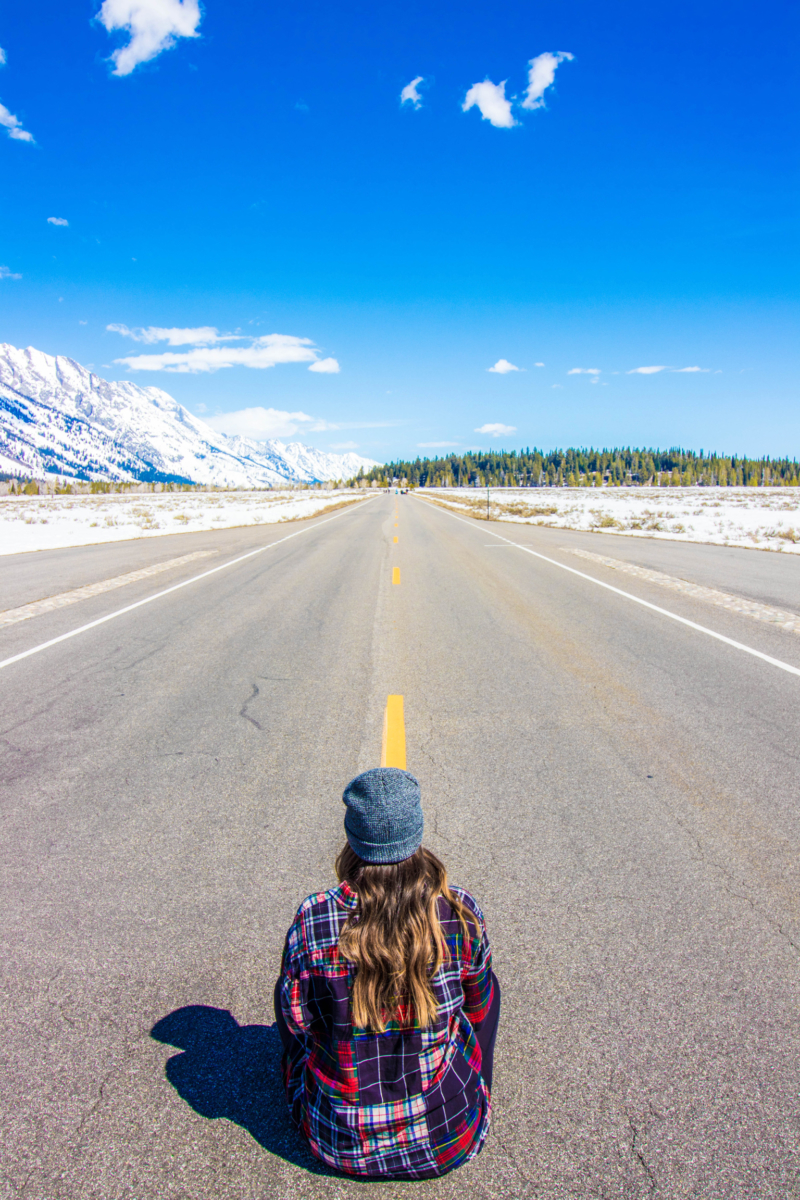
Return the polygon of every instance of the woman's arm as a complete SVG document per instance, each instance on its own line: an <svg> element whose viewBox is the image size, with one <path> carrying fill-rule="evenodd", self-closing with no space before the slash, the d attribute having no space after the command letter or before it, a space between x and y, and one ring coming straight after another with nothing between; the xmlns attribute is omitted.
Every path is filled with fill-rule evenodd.
<svg viewBox="0 0 800 1200"><path fill-rule="evenodd" d="M464 997L463 1011L474 1028L478 1028L489 1013L493 997L492 956L483 913L472 896L462 888L451 888L474 918L468 925L472 937L460 939L461 959L461 980Z"/></svg>
<svg viewBox="0 0 800 1200"><path fill-rule="evenodd" d="M278 990L281 1013L288 1032L291 1037L305 1041L310 1032L306 1004L306 999L308 972L304 967L304 941L301 910L297 915L287 934L282 959Z"/></svg>
<svg viewBox="0 0 800 1200"><path fill-rule="evenodd" d="M475 950L468 965L462 974L462 986L464 993L464 1012L475 1029L479 1028L489 1012L493 996L492 956L487 934L484 927L480 940L476 939Z"/></svg>

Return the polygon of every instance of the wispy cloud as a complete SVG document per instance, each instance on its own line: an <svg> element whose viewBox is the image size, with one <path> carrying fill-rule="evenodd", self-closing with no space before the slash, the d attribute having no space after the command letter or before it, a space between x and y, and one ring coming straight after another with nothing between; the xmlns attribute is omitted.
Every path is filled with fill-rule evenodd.
<svg viewBox="0 0 800 1200"><path fill-rule="evenodd" d="M542 362L537 362L533 365L538 368L542 368L546 365Z"/></svg>
<svg viewBox="0 0 800 1200"><path fill-rule="evenodd" d="M109 33L123 29L131 34L129 42L111 55L114 66L113 73L118 76L127 76L140 64L151 60L165 50L171 48L179 38L193 38L199 36L197 28L202 18L198 0L104 0L96 17Z"/></svg>
<svg viewBox="0 0 800 1200"><path fill-rule="evenodd" d="M273 408L253 407L216 415L205 420L212 428L229 436L239 436L258 441L274 438L289 437L299 432L317 432L336 427L300 411L292 412Z"/></svg>
<svg viewBox="0 0 800 1200"><path fill-rule="evenodd" d="M18 118L7 109L4 105L0 103L0 126L5 127L8 131L9 137L15 140L32 143L34 142L33 135L23 128Z"/></svg>
<svg viewBox="0 0 800 1200"><path fill-rule="evenodd" d="M545 52L531 59L529 63L528 84L526 95L521 104L524 109L533 110L544 107L544 91L553 84L557 67L563 60L572 61L574 57L572 53L560 51L555 53Z"/></svg>
<svg viewBox="0 0 800 1200"><path fill-rule="evenodd" d="M512 103L528 111L545 107L544 93L554 82L556 70L562 61L572 61L575 55L564 51L554 52L545 52L528 61L528 83L524 98L520 101L516 96L506 97L505 90L506 80L496 85L487 78L482 82L473 84L467 92L461 109L466 112L474 106L478 107L483 118L497 128L512 128L518 124L512 112Z"/></svg>
<svg viewBox="0 0 800 1200"><path fill-rule="evenodd" d="M584 374L592 376L598 376L602 373L600 368L572 368L566 373L569 375L577 375Z"/></svg>
<svg viewBox="0 0 800 1200"><path fill-rule="evenodd" d="M500 436L510 434L516 432L516 427L511 426L500 423L487 423L477 428L473 432L495 436Z"/></svg>
<svg viewBox="0 0 800 1200"><path fill-rule="evenodd" d="M184 353L166 352L156 354L132 356L116 359L115 362L136 371L162 371L174 373L208 373L236 366L243 366L255 369L266 369L280 364L315 361L315 351L309 347L308 340L281 335L270 335L247 347L218 347L212 346L192 349Z"/></svg>
<svg viewBox="0 0 800 1200"><path fill-rule="evenodd" d="M163 341L173 346L193 345L197 346L244 339L239 334L222 334L214 327L174 328L155 327L141 328L131 328L124 324L108 324L106 329L145 344L156 344Z"/></svg>
<svg viewBox="0 0 800 1200"><path fill-rule="evenodd" d="M676 373L710 373L710 368L702 368L698 366L688 366L690 367L679 368L675 369Z"/></svg>
<svg viewBox="0 0 800 1200"><path fill-rule="evenodd" d="M22 278L21 274L11 272L7 266L0 266L0 280L5 279L9 279L18 280Z"/></svg>
<svg viewBox="0 0 800 1200"><path fill-rule="evenodd" d="M8 131L9 137L15 140L31 143L35 142L34 141L33 135L24 129L19 119L13 114L2 104L0 104L0 126L5 127ZM0 67L6 64L7 58L5 51L0 47Z"/></svg>
<svg viewBox="0 0 800 1200"><path fill-rule="evenodd" d="M520 371L521 369L505 359L500 358L492 367L487 369L489 372L503 374Z"/></svg>
<svg viewBox="0 0 800 1200"><path fill-rule="evenodd" d="M505 80L496 85L487 79L482 82L474 84L467 92L462 107L462 111L466 112L474 106L478 107L483 119L488 120L494 126L500 128L511 128L517 124L511 110L511 101L505 97Z"/></svg>
<svg viewBox="0 0 800 1200"><path fill-rule="evenodd" d="M656 365L654 366L643 366L628 371L627 374L636 374L649 375L661 372L667 369L665 365Z"/></svg>
<svg viewBox="0 0 800 1200"><path fill-rule="evenodd" d="M453 441L431 441L431 442L417 443L418 448L435 449L445 449L459 446L460 443Z"/></svg>
<svg viewBox="0 0 800 1200"><path fill-rule="evenodd" d="M131 328L123 324L109 324L106 329L145 344L164 342L171 346L188 346L193 348L179 353L168 351L127 356L114 361L136 371L164 371L174 373L206 373L237 366L262 369L285 363L309 363L309 369L317 373L334 374L341 370L335 358L320 358L318 350L311 339L279 334L271 334L253 338L239 334L222 334L214 327L174 328L157 327ZM245 342L247 345L231 345L232 342Z"/></svg>
<svg viewBox="0 0 800 1200"><path fill-rule="evenodd" d="M337 451L345 451L357 449L358 443L354 441L331 443L331 449Z"/></svg>
<svg viewBox="0 0 800 1200"><path fill-rule="evenodd" d="M53 217L47 217L47 223L54 226L66 227L69 225L69 221L65 218Z"/></svg>
<svg viewBox="0 0 800 1200"><path fill-rule="evenodd" d="M419 108L422 103L422 98L418 91L418 85L423 82L424 77L418 76L403 88L400 95L400 104L411 103L415 108Z"/></svg>

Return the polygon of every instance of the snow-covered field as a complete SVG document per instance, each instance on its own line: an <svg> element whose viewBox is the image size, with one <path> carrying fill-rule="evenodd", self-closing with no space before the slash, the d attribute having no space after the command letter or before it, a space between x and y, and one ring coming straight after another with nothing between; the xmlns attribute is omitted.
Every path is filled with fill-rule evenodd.
<svg viewBox="0 0 800 1200"><path fill-rule="evenodd" d="M309 490L303 491L237 492L35 497L0 497L0 555L178 533L290 521L312 516L334 505L362 500L372 493L362 490Z"/></svg>
<svg viewBox="0 0 800 1200"><path fill-rule="evenodd" d="M800 553L800 488L573 488L491 489L491 519L569 529L624 534L632 536L719 544ZM472 488L421 489L420 494L476 516L485 516L487 505L486 491Z"/></svg>

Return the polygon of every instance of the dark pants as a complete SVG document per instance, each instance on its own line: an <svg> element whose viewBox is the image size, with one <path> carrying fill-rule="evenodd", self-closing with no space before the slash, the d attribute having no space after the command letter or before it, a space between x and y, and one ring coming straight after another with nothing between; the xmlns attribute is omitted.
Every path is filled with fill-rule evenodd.
<svg viewBox="0 0 800 1200"><path fill-rule="evenodd" d="M494 1050L499 1020L501 996L498 980L492 973L493 995L489 1010L484 1020L475 1030L482 1054L481 1074L490 1091L492 1086ZM276 1023L284 1050L290 1054L293 1044L293 1038L286 1024L280 1005L280 978L274 990L274 1006Z"/></svg>

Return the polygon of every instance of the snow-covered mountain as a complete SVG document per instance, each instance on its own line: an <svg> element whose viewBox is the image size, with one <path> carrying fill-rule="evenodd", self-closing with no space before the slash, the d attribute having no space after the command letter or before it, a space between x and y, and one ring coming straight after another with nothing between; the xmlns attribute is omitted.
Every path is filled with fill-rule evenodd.
<svg viewBox="0 0 800 1200"><path fill-rule="evenodd" d="M296 442L285 444L275 439L262 442L217 433L163 391L126 382L107 382L69 358L0 344L0 471L42 477L46 472L86 479L168 481L250 487L345 479L376 464L355 454L331 455Z"/></svg>

